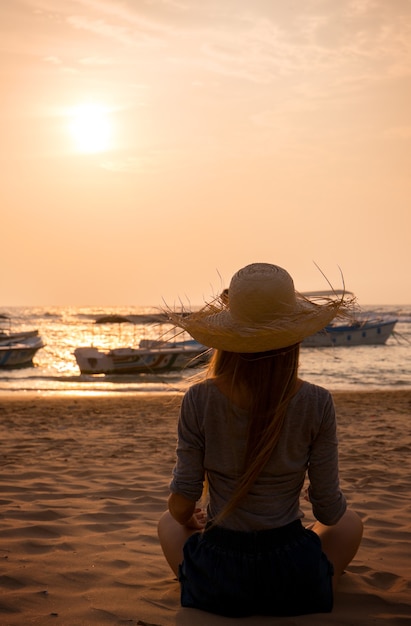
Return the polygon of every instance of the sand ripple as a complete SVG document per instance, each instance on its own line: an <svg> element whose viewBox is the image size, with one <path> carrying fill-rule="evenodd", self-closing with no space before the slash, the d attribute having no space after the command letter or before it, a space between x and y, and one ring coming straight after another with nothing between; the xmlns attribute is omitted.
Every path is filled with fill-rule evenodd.
<svg viewBox="0 0 411 626"><path fill-rule="evenodd" d="M232 624L230 620L179 607L179 588L162 557L156 535L156 522L165 506L171 469L174 462L175 429L180 396L138 396L99 398L0 398L0 494L0 623L4 626L43 625L51 623L62 626L145 624L188 626L214 626ZM242 620L243 625L327 625L404 626L411 623L411 392L385 392L379 393L335 393L339 427L342 485L350 503L365 520L365 535L359 553L343 578L333 614L279 619L258 617ZM306 509L308 524L311 512Z"/></svg>

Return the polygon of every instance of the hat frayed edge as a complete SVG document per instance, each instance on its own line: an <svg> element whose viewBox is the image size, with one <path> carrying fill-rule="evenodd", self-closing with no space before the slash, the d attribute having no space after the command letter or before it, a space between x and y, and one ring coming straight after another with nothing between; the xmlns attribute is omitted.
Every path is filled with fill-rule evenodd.
<svg viewBox="0 0 411 626"><path fill-rule="evenodd" d="M319 332L334 319L352 319L357 299L349 292L344 291L338 299L322 296L311 299L296 292L296 307L292 312L268 323L253 325L238 324L232 319L228 306L219 296L195 312L183 310L179 311L166 309L165 313L172 324L180 328L202 344L217 349L234 352L256 352L286 347L302 341L307 337Z"/></svg>

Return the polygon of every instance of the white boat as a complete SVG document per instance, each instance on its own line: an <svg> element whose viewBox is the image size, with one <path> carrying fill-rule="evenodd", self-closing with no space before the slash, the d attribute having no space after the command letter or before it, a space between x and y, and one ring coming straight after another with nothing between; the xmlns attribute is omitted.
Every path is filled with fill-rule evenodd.
<svg viewBox="0 0 411 626"><path fill-rule="evenodd" d="M196 367L205 363L209 357L209 348L192 339L185 341L177 341L173 342L142 340L137 348L128 347L111 349L105 352L94 347L78 347L74 352L77 364L82 374L125 374L156 373L183 369L191 367Z"/></svg>
<svg viewBox="0 0 411 626"><path fill-rule="evenodd" d="M45 345L39 334L37 329L13 332L0 329L0 368L13 368L33 365L32 361L35 353ZM0 320L7 320L10 327L10 317L1 313Z"/></svg>
<svg viewBox="0 0 411 626"><path fill-rule="evenodd" d="M356 319L348 323L333 322L320 331L315 334L310 336L303 340L302 347L315 347L379 345L385 344L387 340L391 335L398 320L392 317L371 317L363 313L358 313ZM334 298L338 296L348 295L354 298L354 293L344 290L326 290L320 291L303 292L302 295L310 298L320 300Z"/></svg>
<svg viewBox="0 0 411 626"><path fill-rule="evenodd" d="M33 365L33 358L37 351L45 345L41 337L37 334L23 337L18 340L14 339L8 343L4 342L0 344L0 368L10 368L25 367Z"/></svg>
<svg viewBox="0 0 411 626"><path fill-rule="evenodd" d="M315 334L310 336L303 340L302 346L305 347L355 346L366 345L379 345L384 344L391 335L397 322L396 318L377 318L360 320L350 324L331 324Z"/></svg>

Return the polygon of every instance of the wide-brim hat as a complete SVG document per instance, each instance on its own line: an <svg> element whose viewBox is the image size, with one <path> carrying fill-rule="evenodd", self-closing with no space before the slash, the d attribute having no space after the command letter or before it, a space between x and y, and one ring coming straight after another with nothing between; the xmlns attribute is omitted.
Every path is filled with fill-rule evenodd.
<svg viewBox="0 0 411 626"><path fill-rule="evenodd" d="M266 263L254 263L241 269L232 277L228 290L198 311L192 312L179 312L168 310L167 314L172 323L185 331L203 345L220 350L241 353L263 352L287 347L299 343L305 338L321 330L337 317L346 317L353 308L353 296L344 292L335 292L335 296L310 298L296 292L292 278L288 272L279 266Z"/></svg>

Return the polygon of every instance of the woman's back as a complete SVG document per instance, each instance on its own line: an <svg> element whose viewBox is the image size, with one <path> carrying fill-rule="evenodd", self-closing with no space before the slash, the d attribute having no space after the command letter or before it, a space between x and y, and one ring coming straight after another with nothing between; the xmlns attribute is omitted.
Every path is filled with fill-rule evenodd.
<svg viewBox="0 0 411 626"><path fill-rule="evenodd" d="M289 402L279 441L268 462L247 494L232 513L220 521L219 525L238 530L257 530L282 526L304 516L299 506L299 498L307 469L310 473L311 489L324 523L332 523L341 516L345 509L345 501L339 489L336 459L337 449L334 406L329 391L304 381ZM218 516L230 500L243 470L249 419L248 410L234 406L213 380L209 379L190 388L183 401L180 420L178 459L170 489L197 500L201 495L204 468L207 474L209 486L209 500L208 515L211 520ZM195 486L192 480L193 474L199 476ZM190 490L183 487L190 482Z"/></svg>

